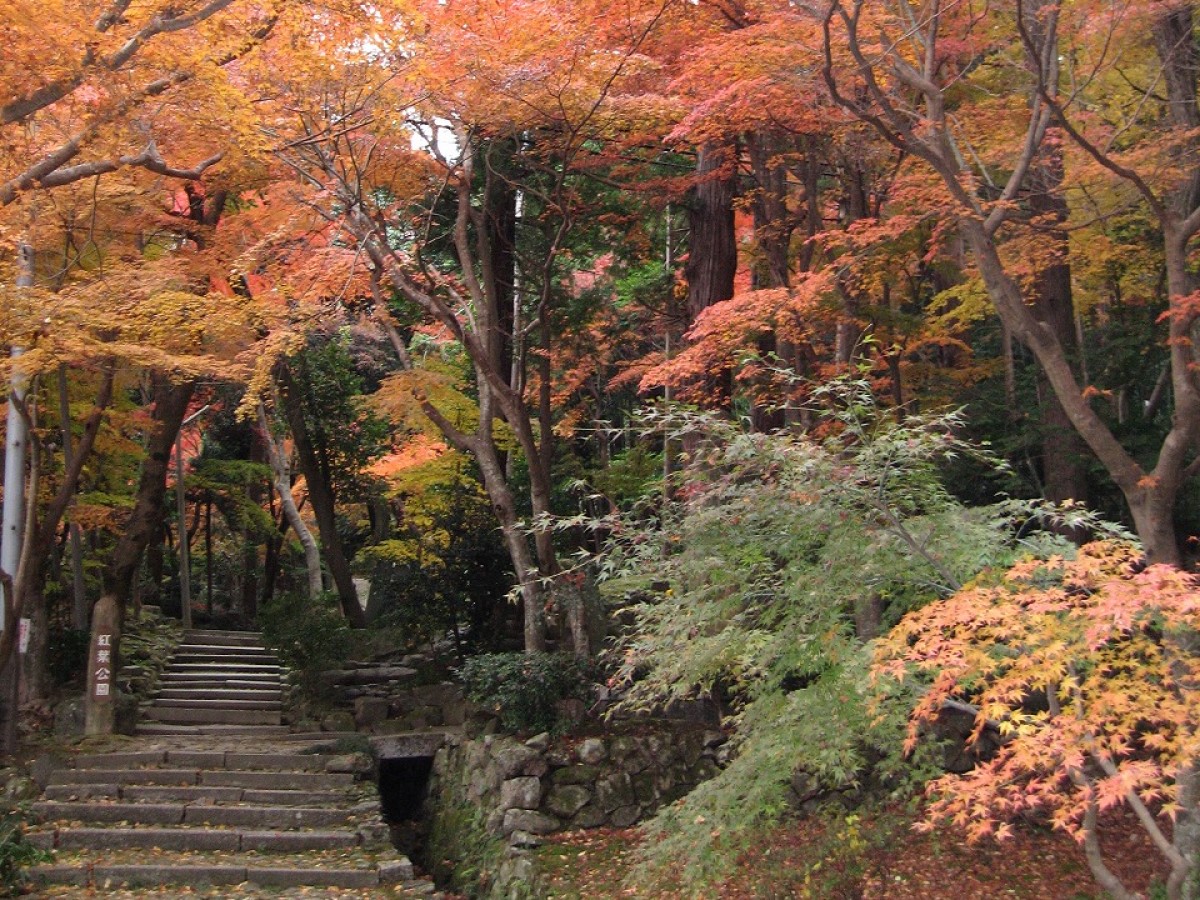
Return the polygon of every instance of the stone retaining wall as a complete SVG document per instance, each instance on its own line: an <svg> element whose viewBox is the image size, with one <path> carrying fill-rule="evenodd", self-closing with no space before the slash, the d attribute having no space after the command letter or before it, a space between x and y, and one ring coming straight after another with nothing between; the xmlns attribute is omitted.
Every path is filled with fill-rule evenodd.
<svg viewBox="0 0 1200 900"><path fill-rule="evenodd" d="M458 845L474 847L476 858L450 861L472 867L469 880L456 871L459 883L488 884L484 897L526 897L533 866L527 852L541 844L542 836L563 830L609 826L627 828L717 773L719 749L725 737L716 731L677 726L650 731L580 739L553 739L545 733L523 741L510 737L490 735L472 740L451 738L435 755L428 805L430 811L432 852L441 855ZM491 846L490 872L478 873L480 844Z"/></svg>

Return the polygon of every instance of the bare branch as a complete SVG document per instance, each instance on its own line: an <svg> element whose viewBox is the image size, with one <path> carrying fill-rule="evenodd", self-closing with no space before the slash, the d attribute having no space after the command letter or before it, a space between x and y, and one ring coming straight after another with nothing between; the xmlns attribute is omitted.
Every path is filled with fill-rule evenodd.
<svg viewBox="0 0 1200 900"><path fill-rule="evenodd" d="M157 35L185 30L214 15L230 5L234 0L213 0L205 6L188 15L174 16L157 16L130 38L117 50L100 60L96 60L91 49L85 50L79 70L69 76L42 86L23 97L17 98L0 107L0 125L8 124L25 118L65 97L78 88L93 69L114 72L120 69L135 56L146 43ZM118 0L96 23L96 30L103 33L116 24L130 4L129 0Z"/></svg>

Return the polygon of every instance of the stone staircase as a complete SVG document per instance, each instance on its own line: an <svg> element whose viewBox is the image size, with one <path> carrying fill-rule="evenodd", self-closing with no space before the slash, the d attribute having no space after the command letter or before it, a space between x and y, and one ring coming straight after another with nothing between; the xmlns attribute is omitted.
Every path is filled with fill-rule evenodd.
<svg viewBox="0 0 1200 900"><path fill-rule="evenodd" d="M249 897L308 887L364 891L364 897L431 895L433 883L415 877L410 860L390 847L374 784L361 778L370 771L370 758L361 753L256 752L242 743L222 749L156 749L84 755L51 772L43 798L32 806L36 824L28 835L35 844L55 852L55 862L36 867L31 874L46 896L93 896L147 886L214 886L216 896Z"/></svg>
<svg viewBox="0 0 1200 900"><path fill-rule="evenodd" d="M284 670L276 656L264 647L259 633L204 630L188 631L161 677L159 692L141 710L137 732L144 735L193 734L239 734L261 736L283 735L289 732L282 719L282 690Z"/></svg>

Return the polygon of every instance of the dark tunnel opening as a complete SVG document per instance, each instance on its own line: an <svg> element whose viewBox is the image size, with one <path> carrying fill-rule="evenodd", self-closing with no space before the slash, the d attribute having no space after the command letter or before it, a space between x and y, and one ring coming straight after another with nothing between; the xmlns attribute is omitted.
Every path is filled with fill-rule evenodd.
<svg viewBox="0 0 1200 900"><path fill-rule="evenodd" d="M420 820L423 805L427 795L433 763L433 756L381 758L379 765L378 787L383 817L388 824L396 825Z"/></svg>

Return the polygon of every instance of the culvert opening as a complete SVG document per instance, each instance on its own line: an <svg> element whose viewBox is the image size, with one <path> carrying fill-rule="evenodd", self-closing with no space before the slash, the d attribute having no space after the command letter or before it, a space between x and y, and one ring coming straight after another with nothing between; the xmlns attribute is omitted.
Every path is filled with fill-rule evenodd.
<svg viewBox="0 0 1200 900"><path fill-rule="evenodd" d="M433 764L433 756L384 758L380 760L378 785L383 817L388 824L394 825L421 820L422 808L428 792L429 780Z"/></svg>
<svg viewBox="0 0 1200 900"><path fill-rule="evenodd" d="M403 757L384 757L379 760L378 787L383 820L388 824L393 846L418 862L422 861L426 834L424 805L427 797L433 764L433 756L407 756Z"/></svg>

